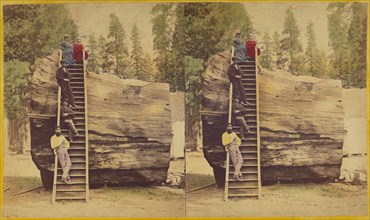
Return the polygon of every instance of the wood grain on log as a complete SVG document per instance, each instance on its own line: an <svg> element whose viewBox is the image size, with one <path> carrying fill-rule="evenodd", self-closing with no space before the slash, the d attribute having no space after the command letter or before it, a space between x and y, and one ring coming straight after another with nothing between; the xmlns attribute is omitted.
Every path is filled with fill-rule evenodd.
<svg viewBox="0 0 370 220"><path fill-rule="evenodd" d="M262 182L273 182L277 180L285 181L315 181L329 179L338 177L340 172L343 138L344 133L343 126L344 117L341 93L342 89L340 80L322 79L306 76L297 76L281 71L269 71L263 70L258 76L260 112L261 164ZM202 106L204 113L202 117L203 125L203 136L204 152L209 163L213 166L220 164L219 157L213 154L224 155L221 148L215 146L221 145L221 135L225 128L228 103L228 89L229 83L226 71L229 64L229 53L225 52L216 55L211 58L205 73L204 96ZM207 112L221 112L224 114L206 114Z"/></svg>

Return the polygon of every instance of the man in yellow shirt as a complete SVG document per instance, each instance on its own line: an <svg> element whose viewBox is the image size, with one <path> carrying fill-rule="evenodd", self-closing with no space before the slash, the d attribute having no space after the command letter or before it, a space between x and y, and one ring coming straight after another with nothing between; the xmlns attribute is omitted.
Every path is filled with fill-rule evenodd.
<svg viewBox="0 0 370 220"><path fill-rule="evenodd" d="M69 147L70 147L69 143L65 137L61 134L61 130L59 126L57 126L55 130L55 135L52 136L50 142L51 140L51 147L54 151L54 154L57 154L58 158L59 161L63 171L61 181L67 184L71 184L70 176L69 175L69 171L72 165L68 152Z"/></svg>
<svg viewBox="0 0 370 220"><path fill-rule="evenodd" d="M239 147L241 144L241 140L237 135L237 134L233 132L231 123L229 123L226 128L226 132L223 133L222 138L222 143L225 147L225 148L229 153L230 157L235 169L234 172L234 179L240 181L242 180L242 176L241 169L243 162L243 160Z"/></svg>

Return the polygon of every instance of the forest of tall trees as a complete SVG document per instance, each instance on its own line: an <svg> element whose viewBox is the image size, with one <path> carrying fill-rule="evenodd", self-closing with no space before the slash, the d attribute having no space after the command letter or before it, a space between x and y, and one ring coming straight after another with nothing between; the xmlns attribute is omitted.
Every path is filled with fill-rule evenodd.
<svg viewBox="0 0 370 220"><path fill-rule="evenodd" d="M126 31L121 22L116 14L111 13L109 17L109 34L105 37L101 35L97 41L95 34L90 34L88 37L88 41L86 45L89 51L89 60L87 68L91 71L97 73L111 73L125 79L153 80L156 73L156 70L149 54L144 52L141 43L140 31L137 25L133 24L130 30L129 38L131 42L131 51L128 47L128 43Z"/></svg>
<svg viewBox="0 0 370 220"><path fill-rule="evenodd" d="M291 7L287 8L282 33L275 32L271 38L267 30L262 39L262 53L260 59L262 67L269 69L283 69L298 75L309 75L321 78L341 79L344 88L356 87L354 88L362 88L366 87L366 73L367 21L367 8L365 3L353 2L337 2L335 3L329 3L327 7L327 19L329 39L328 39L330 50L328 55L323 50L318 47L316 39L315 25L311 20L307 25L305 30L300 30L297 24L294 9ZM302 46L301 34L306 36L307 44Z"/></svg>

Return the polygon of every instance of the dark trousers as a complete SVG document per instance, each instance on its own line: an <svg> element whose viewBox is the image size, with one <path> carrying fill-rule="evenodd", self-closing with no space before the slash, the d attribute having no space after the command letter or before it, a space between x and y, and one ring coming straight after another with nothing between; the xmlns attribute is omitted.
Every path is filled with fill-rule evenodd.
<svg viewBox="0 0 370 220"><path fill-rule="evenodd" d="M75 104L73 92L70 86L69 82L60 82L62 83L58 83L61 88L61 94L63 99L65 100L69 100L69 103L73 106L75 106Z"/></svg>
<svg viewBox="0 0 370 220"><path fill-rule="evenodd" d="M245 103L247 102L244 86L242 84L240 79L234 79L236 80L232 80L231 82L233 85L233 95L235 98L238 97L240 101Z"/></svg>

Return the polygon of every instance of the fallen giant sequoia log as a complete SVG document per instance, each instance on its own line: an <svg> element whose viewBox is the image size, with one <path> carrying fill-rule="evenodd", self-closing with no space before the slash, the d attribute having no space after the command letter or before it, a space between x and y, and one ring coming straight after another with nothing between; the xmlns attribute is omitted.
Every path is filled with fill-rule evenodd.
<svg viewBox="0 0 370 220"><path fill-rule="evenodd" d="M341 82L337 80L322 79L305 76L295 76L285 72L272 72L263 70L258 76L260 113L260 126L261 178L263 183L280 182L289 182L318 181L327 180L339 177L342 160L343 128L343 109L341 101ZM204 95L202 103L203 145L205 157L214 170L216 180L219 185L224 184L225 172L224 163L226 154L221 144L221 136L224 131L227 120L229 82L226 73L229 62L229 53L223 52L212 57L205 74Z"/></svg>
<svg viewBox="0 0 370 220"><path fill-rule="evenodd" d="M90 185L100 185L104 184L117 185L129 183L144 184L166 180L170 157L171 129L170 95L168 84L147 82L136 80L123 80L109 74L90 74L87 78L87 99L89 142L89 171ZM40 171L44 186L48 188L52 186L54 156L50 146L50 138L53 134L56 123L57 101L57 84L55 78L58 58L57 53L39 60L36 64L36 69L33 75L31 86L31 149L32 159Z"/></svg>

